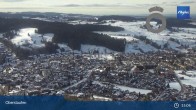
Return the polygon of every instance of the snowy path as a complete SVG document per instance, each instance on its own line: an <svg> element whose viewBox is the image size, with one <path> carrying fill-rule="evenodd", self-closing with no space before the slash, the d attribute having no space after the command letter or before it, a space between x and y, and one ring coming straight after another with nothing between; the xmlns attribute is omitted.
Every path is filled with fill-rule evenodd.
<svg viewBox="0 0 196 110"><path fill-rule="evenodd" d="M93 68L93 69L88 71L87 76L86 74L85 78L74 84L65 88L64 91L65 91L71 88L76 87L80 84L87 81L90 76L92 75L92 71L96 70L97 67Z"/></svg>
<svg viewBox="0 0 196 110"><path fill-rule="evenodd" d="M120 89L120 90L124 91L128 90L130 92L134 92L143 94L147 94L152 92L152 90L148 90L136 88L129 87L120 85L115 85L117 84L114 85L116 89Z"/></svg>
<svg viewBox="0 0 196 110"><path fill-rule="evenodd" d="M91 76L92 72L92 70L89 70L86 76L85 77L85 78L74 84L65 88L64 91L65 91L71 88L76 87L80 84L87 81L90 76Z"/></svg>
<svg viewBox="0 0 196 110"><path fill-rule="evenodd" d="M113 84L109 83L114 86L114 89L119 89L123 91L127 91L128 90L130 92L134 92L143 94L147 94L153 91L151 90L147 90L143 89L135 88L130 87L121 85ZM98 81L94 81L93 84L99 84L97 85L108 87L106 85Z"/></svg>

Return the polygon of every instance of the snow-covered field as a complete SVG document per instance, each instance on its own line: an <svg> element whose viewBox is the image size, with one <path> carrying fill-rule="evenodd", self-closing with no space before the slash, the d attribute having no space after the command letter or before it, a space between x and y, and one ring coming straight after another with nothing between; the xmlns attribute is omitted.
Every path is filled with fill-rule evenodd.
<svg viewBox="0 0 196 110"><path fill-rule="evenodd" d="M66 45L68 44L64 44L60 43L58 45L60 49L64 49L66 51L72 51L72 49L68 46ZM59 51L60 51L60 50L59 49Z"/></svg>
<svg viewBox="0 0 196 110"><path fill-rule="evenodd" d="M192 22L189 24L196 25L196 22Z"/></svg>
<svg viewBox="0 0 196 110"><path fill-rule="evenodd" d="M11 38L12 43L18 46L21 46L27 48L29 47L36 48L44 47L45 46L44 42L52 42L52 37L53 39L54 35L55 34L49 33L43 35L36 33L37 29L38 28L23 28L25 29L20 29L17 35L12 39Z"/></svg>
<svg viewBox="0 0 196 110"><path fill-rule="evenodd" d="M114 88L115 89L119 89L123 91L136 92L136 93L147 94L151 92L152 92L152 90L148 90L136 88L129 87L115 84L113 84ZM94 81L93 84L97 84L101 86L107 86L98 81Z"/></svg>
<svg viewBox="0 0 196 110"><path fill-rule="evenodd" d="M3 36L0 32L0 38L3 38Z"/></svg>
<svg viewBox="0 0 196 110"><path fill-rule="evenodd" d="M114 52L114 51L107 48L101 46L91 45L86 45L82 44L81 47L81 51L85 53L87 53L92 52L96 50L99 51L100 54L110 53Z"/></svg>
<svg viewBox="0 0 196 110"><path fill-rule="evenodd" d="M136 36L145 36L149 39L161 46L163 47L166 43L168 43L168 47L175 50L179 51L186 52L186 49L179 48L181 45L168 39L173 38L179 40L180 43L184 45L189 45L187 46L192 47L196 46L196 28L178 28L178 29L177 32L172 32L168 30L164 30L163 32L159 33L158 34L147 31L147 29L142 28L145 24L147 22L143 21L131 22L115 21L115 23L114 23L109 20L108 21L102 25L108 25L122 27L126 30L118 32L95 32L97 33L101 33L106 34L112 37L119 38L124 38L129 42L133 41L134 40L138 40ZM135 43L128 43L126 47L126 53L134 53L134 52L138 53L138 48L142 49L145 52L153 51L157 51L157 49L153 47L148 44L146 44L142 41L141 40L138 44L138 45ZM156 22L151 22L151 25L156 26ZM173 29L177 29L176 27L173 27ZM136 45L138 46L135 46Z"/></svg>
<svg viewBox="0 0 196 110"><path fill-rule="evenodd" d="M111 20L107 20L103 25L108 25L121 27L125 29L124 31L116 32L95 32L97 33L101 33L106 34L112 37L120 39L126 39L127 43L125 49L125 53L136 53L155 52L159 50L153 46L149 44L146 44L145 42L138 39L137 36L145 36L148 38L147 39L151 40L159 45L163 48L166 43L168 44L168 48L183 52L188 52L186 48L182 47L181 44L184 45L191 47L189 48L196 47L196 28L179 28L173 27L174 30L177 30L172 32L168 30L164 30L163 32L157 34L150 32L143 28L146 22L145 21L127 22L119 21L111 22ZM28 47L31 48L38 48L43 47L45 46L44 42L51 42L53 37L54 37L54 34L50 33L45 34L43 35L36 33L37 28L23 28L25 29L20 29L17 36L10 40L15 44L26 48ZM109 49L104 47L92 45L81 45L81 51L87 53L97 50L101 53L103 54L115 52L115 51ZM61 45L60 43L58 47L66 49L64 50L66 51L70 51L71 49L65 44ZM77 24L87 24L87 21L77 21L76 25ZM180 44L176 42L170 40L170 38L174 38L180 42ZM151 22L152 26L156 26L156 22Z"/></svg>
<svg viewBox="0 0 196 110"><path fill-rule="evenodd" d="M182 83L186 85L190 85L194 87L196 87L196 71L187 71L186 74L181 74L182 72L182 70L178 70L174 72L179 76L177 77L182 77L185 79L181 80ZM181 88L179 84L180 83L175 82L171 82L170 85L170 87L178 90L181 90Z"/></svg>
<svg viewBox="0 0 196 110"><path fill-rule="evenodd" d="M118 52L111 50L107 48L101 46L91 45L82 44L81 47L81 52L84 53L91 53L92 55L91 56L91 58L96 58L103 59L112 60L115 58L110 54L114 53L118 53ZM99 56L95 54L95 55L92 54L93 52L94 51L98 51L99 52Z"/></svg>
<svg viewBox="0 0 196 110"><path fill-rule="evenodd" d="M67 22L68 24L77 25L82 24L80 25L85 24L96 24L98 22L92 22L79 20L74 20L76 21L71 21Z"/></svg>
<svg viewBox="0 0 196 110"><path fill-rule="evenodd" d="M121 39L126 39L126 41L131 42L135 40L135 41L139 40L131 36L123 36L111 35L111 37Z"/></svg>
<svg viewBox="0 0 196 110"><path fill-rule="evenodd" d="M123 91L129 90L127 91L132 92L134 92L143 94L147 94L153 92L150 90L141 89L128 87L127 86L115 85L114 89L115 87L115 89L119 89Z"/></svg>

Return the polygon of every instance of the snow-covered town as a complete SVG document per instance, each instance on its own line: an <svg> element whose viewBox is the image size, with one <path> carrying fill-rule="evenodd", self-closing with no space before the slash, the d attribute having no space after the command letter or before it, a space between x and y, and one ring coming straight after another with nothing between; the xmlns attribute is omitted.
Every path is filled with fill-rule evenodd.
<svg viewBox="0 0 196 110"><path fill-rule="evenodd" d="M17 95L38 96L51 95L63 96L68 100L84 100L113 101L119 100L126 101L175 101L196 100L196 39L196 28L181 28L173 27L157 34L149 32L144 28L145 21L127 22L116 20L106 20L101 22L88 22L84 21L80 22L72 21L65 21L66 23L75 25L86 24L95 24L121 27L125 30L116 32L102 31L94 31L94 33L98 33L102 35L107 35L117 39L125 39L125 52L118 52L102 46L87 44L81 44L80 50L73 50L65 43L55 43L58 47L57 52L52 54L41 54L28 56L27 60L18 58L12 50L2 43L0 43L0 95L14 96ZM47 42L52 42L55 35L54 33L45 33L39 34L37 28L31 27L26 28L22 28L14 32L15 35L11 37L5 37L4 33L0 33L0 38L4 40L9 40L14 46L29 50L33 50L39 48L44 48ZM152 25L156 25L156 22L152 22Z"/></svg>
<svg viewBox="0 0 196 110"><path fill-rule="evenodd" d="M0 82L1 86L0 93L6 95L28 95L32 96L43 95L63 95L67 99L74 100L104 100L108 101L115 100L138 100L142 101L153 100L195 100L196 96L196 87L195 83L196 79L196 65L195 60L196 54L194 53L182 54L171 51L159 51L154 53L138 54L110 54L109 59L106 54L85 54L73 52L68 53L62 53L47 55L31 56L31 59L27 60L18 60L15 56L11 56L6 63L1 66ZM9 51L5 49L5 54L10 54ZM6 48L1 45L1 49Z"/></svg>

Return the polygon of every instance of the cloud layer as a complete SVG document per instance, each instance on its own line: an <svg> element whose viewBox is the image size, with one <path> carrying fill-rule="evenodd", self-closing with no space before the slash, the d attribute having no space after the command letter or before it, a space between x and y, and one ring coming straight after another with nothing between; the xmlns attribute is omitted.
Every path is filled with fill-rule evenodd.
<svg viewBox="0 0 196 110"><path fill-rule="evenodd" d="M163 7L166 13L171 13L175 14L176 12L176 6L181 5L186 5L191 6L191 13L195 13L196 15L196 9L195 4L196 6L196 0L0 0L0 12L3 11L5 12L10 11L35 11L46 12L44 11L51 12L60 12L71 13L92 14L128 14L132 13L137 14L142 14L140 13L146 14L148 13L148 9L154 6L158 6Z"/></svg>

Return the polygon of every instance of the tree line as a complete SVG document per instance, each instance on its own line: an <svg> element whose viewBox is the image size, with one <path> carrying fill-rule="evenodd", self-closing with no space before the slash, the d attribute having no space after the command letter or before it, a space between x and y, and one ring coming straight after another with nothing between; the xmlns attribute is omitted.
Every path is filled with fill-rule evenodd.
<svg viewBox="0 0 196 110"><path fill-rule="evenodd" d="M12 41L6 41L5 39L1 39L0 38L1 42L6 43L6 45L12 48L18 56L24 57L33 53L37 53L41 52L41 54L43 50L47 53L55 52L54 51L54 49L58 48L58 46L53 44L60 43L67 43L69 47L75 50L80 50L81 44L89 44L94 45L103 46L112 50L122 52L125 50L125 39L118 39L110 37L111 36L95 33L93 32L96 31L120 31L124 30L123 28L119 27L115 27L103 25L93 25L89 24L81 25L73 25L65 23L55 22L49 22L37 20L30 19L26 19L6 18L0 18L0 33L4 33L4 35L7 39L11 39L13 36L13 32L11 32L12 30L16 31L22 28L26 28L30 27L34 28L38 28L38 33L41 34L50 33L54 33L54 36L52 40L52 43L48 43L45 45L49 46L41 51L41 49L32 51L22 49L22 48L14 46L11 42ZM25 54L23 56L21 52ZM51 50L50 52L48 51Z"/></svg>

